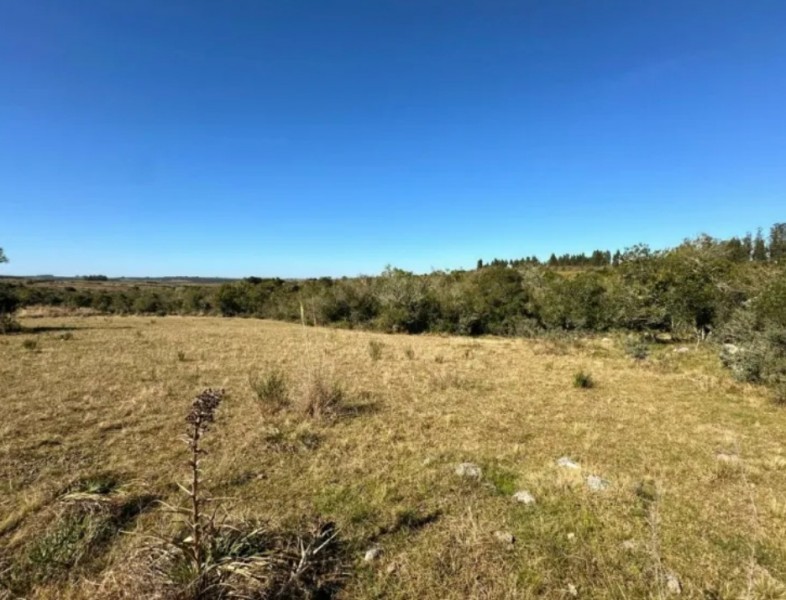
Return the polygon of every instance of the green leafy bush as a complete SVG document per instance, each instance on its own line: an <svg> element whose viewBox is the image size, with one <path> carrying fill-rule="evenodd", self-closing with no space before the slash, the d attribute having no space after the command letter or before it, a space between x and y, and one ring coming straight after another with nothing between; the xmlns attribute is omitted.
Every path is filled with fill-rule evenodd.
<svg viewBox="0 0 786 600"><path fill-rule="evenodd" d="M580 371L575 374L573 379L574 387L582 389L588 389L594 387L595 383L590 374L583 371Z"/></svg>

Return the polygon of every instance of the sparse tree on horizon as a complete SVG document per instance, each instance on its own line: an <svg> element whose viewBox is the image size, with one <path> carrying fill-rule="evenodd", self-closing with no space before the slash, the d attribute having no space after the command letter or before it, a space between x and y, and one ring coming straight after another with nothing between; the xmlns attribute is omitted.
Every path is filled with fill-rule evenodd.
<svg viewBox="0 0 786 600"><path fill-rule="evenodd" d="M767 250L765 242L763 237L761 228L760 227L755 238L752 255L752 260L759 262L767 262Z"/></svg>
<svg viewBox="0 0 786 600"><path fill-rule="evenodd" d="M8 259L6 255L5 255L2 247L0 247L0 263L7 263L8 261Z"/></svg>
<svg viewBox="0 0 786 600"><path fill-rule="evenodd" d="M775 262L779 262L785 258L786 258L786 223L776 223L771 227L769 249L769 259Z"/></svg>

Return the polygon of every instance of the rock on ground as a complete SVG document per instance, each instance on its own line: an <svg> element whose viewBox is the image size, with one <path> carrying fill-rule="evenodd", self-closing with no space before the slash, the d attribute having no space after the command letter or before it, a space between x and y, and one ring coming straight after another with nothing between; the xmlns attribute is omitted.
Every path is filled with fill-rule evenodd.
<svg viewBox="0 0 786 600"><path fill-rule="evenodd" d="M458 476L476 479L480 479L482 472L479 466L473 463L461 463L456 467L455 472Z"/></svg>
<svg viewBox="0 0 786 600"><path fill-rule="evenodd" d="M516 502L521 503L527 505L535 504L535 499L533 495L529 492L525 490L521 490L513 494L513 498Z"/></svg>
<svg viewBox="0 0 786 600"><path fill-rule="evenodd" d="M515 542L515 538L512 533L503 531L495 531L493 535L500 542L504 544L510 545Z"/></svg>
<svg viewBox="0 0 786 600"><path fill-rule="evenodd" d="M580 469L580 465L568 457L564 456L556 460L556 464L559 466L571 469Z"/></svg>
<svg viewBox="0 0 786 600"><path fill-rule="evenodd" d="M368 550L367 550L364 556L364 562L372 562L381 556L382 552L382 548L378 547L374 547Z"/></svg>
<svg viewBox="0 0 786 600"><path fill-rule="evenodd" d="M606 489L610 486L610 482L599 477L595 475L589 475L586 480L588 487L593 491L602 491Z"/></svg>
<svg viewBox="0 0 786 600"><path fill-rule="evenodd" d="M738 455L722 452L721 452L716 455L717 460L721 462L732 463L737 463L741 460Z"/></svg>
<svg viewBox="0 0 786 600"><path fill-rule="evenodd" d="M682 586L680 581L676 575L671 572L667 572L664 577L665 581L666 589L670 594L679 595L682 591Z"/></svg>

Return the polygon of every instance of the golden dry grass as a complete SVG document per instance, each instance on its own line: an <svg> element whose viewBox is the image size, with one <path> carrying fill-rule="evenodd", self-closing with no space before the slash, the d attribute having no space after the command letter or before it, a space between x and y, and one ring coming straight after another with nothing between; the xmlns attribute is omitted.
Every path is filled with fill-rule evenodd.
<svg viewBox="0 0 786 600"><path fill-rule="evenodd" d="M312 514L335 520L353 559L341 598L566 598L661 598L669 594L665 575L672 572L682 584L682 596L699 598L784 597L786 576L786 454L783 443L786 415L755 388L735 383L721 370L710 347L677 354L670 345L657 346L645 362L625 357L620 339L560 341L397 336L316 328L247 319L195 318L89 317L23 320L39 332L0 338L0 367L4 416L0 429L0 545L7 557L21 552L69 484L105 471L117 474L126 493L154 495L172 504L183 499L173 484L184 479L183 419L193 396L205 387L224 387L230 393L206 442L208 486L232 515L285 522ZM344 384L349 407L337 419L315 422L294 409L273 414L261 409L249 382L271 364L282 368L294 389L314 374ZM67 580L38 585L31 598L83 598L119 596L126 585L128 560L143 545L144 535L120 535L104 548L99 563ZM172 517L159 507L145 512L127 527L140 534L166 531ZM453 471L460 462L476 462L484 472L480 482L459 478ZM582 369L597 383L592 389L575 389L572 377ZM515 504L510 494L523 488L537 498L534 507ZM610 481L609 489L594 492L585 485L588 474ZM566 455L581 463L581 471L558 467L554 461ZM384 549L380 559L365 564L362 553L375 545ZM496 530L514 534L515 544L503 544L494 537ZM378 341L381 357L370 351L369 341Z"/></svg>

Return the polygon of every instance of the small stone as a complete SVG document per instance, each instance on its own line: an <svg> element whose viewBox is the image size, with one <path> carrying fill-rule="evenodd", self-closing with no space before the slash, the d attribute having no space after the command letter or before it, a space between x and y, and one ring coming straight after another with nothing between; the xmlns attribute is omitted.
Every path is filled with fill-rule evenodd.
<svg viewBox="0 0 786 600"><path fill-rule="evenodd" d="M528 505L535 504L535 499L530 492L525 490L521 490L513 494L513 498L516 502Z"/></svg>
<svg viewBox="0 0 786 600"><path fill-rule="evenodd" d="M364 556L364 561L368 563L374 561L380 557L382 553L382 548L378 547L374 547L368 550L367 550Z"/></svg>
<svg viewBox="0 0 786 600"><path fill-rule="evenodd" d="M578 590L577 588L574 584L570 583L567 586L567 592L570 596L575 597L579 596L578 595Z"/></svg>
<svg viewBox="0 0 786 600"><path fill-rule="evenodd" d="M610 486L610 482L599 477L595 475L589 475L586 480L588 487L593 491L602 491L606 489Z"/></svg>
<svg viewBox="0 0 786 600"><path fill-rule="evenodd" d="M620 546L624 550L631 552L636 550L637 548L637 544L634 540L630 539L622 542Z"/></svg>
<svg viewBox="0 0 786 600"><path fill-rule="evenodd" d="M431 457L428 457L424 459L422 463L423 466L427 466L431 465L434 461L435 460Z"/></svg>
<svg viewBox="0 0 786 600"><path fill-rule="evenodd" d="M564 456L556 460L556 464L561 467L572 469L580 469L580 465L568 457Z"/></svg>
<svg viewBox="0 0 786 600"><path fill-rule="evenodd" d="M574 541L576 538L576 534L572 532L569 532L567 535L567 539L570 541Z"/></svg>
<svg viewBox="0 0 786 600"><path fill-rule="evenodd" d="M495 531L493 535L500 542L507 545L512 545L515 541L515 537L509 532L499 531Z"/></svg>
<svg viewBox="0 0 786 600"><path fill-rule="evenodd" d="M721 452L716 455L717 460L721 462L732 463L737 463L741 460L738 455Z"/></svg>
<svg viewBox="0 0 786 600"><path fill-rule="evenodd" d="M686 346L681 346L679 347L674 349L673 352L676 353L686 353L690 351L690 349Z"/></svg>
<svg viewBox="0 0 786 600"><path fill-rule="evenodd" d="M681 583L678 578L675 574L671 572L667 572L664 577L665 581L666 589L670 594L679 595L682 591L682 587Z"/></svg>
<svg viewBox="0 0 786 600"><path fill-rule="evenodd" d="M456 467L455 471L456 475L469 478L476 479L480 479L482 474L481 470L479 466L473 463L461 463Z"/></svg>
<svg viewBox="0 0 786 600"><path fill-rule="evenodd" d="M734 355L740 352L740 348L737 345L729 343L724 343L722 347L723 352L729 355Z"/></svg>
<svg viewBox="0 0 786 600"><path fill-rule="evenodd" d="M391 575L397 571L398 567L398 566L395 562L391 562L386 568L385 571L387 575Z"/></svg>

